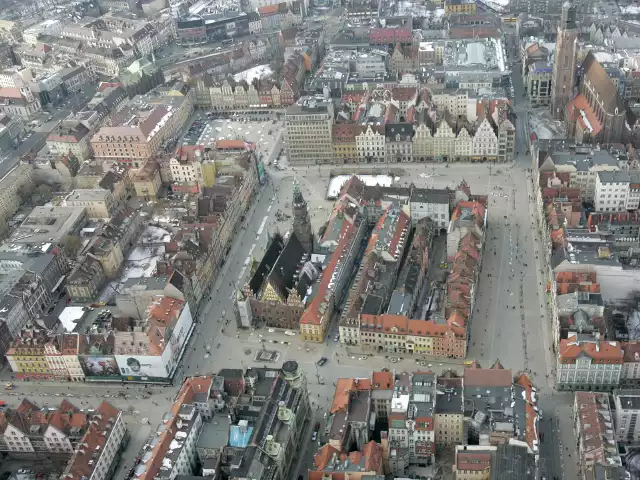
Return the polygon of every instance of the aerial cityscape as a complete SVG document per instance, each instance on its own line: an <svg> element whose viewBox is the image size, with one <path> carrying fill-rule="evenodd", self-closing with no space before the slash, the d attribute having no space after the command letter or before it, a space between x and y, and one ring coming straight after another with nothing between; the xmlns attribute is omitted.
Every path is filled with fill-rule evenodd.
<svg viewBox="0 0 640 480"><path fill-rule="evenodd" d="M0 386L0 480L640 480L640 152L640 3L629 0L401 0L0 0Z"/></svg>

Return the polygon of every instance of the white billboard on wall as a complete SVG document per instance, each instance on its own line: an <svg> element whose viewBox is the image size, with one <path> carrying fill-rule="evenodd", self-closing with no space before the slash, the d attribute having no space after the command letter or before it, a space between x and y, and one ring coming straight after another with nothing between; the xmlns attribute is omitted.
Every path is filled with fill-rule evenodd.
<svg viewBox="0 0 640 480"><path fill-rule="evenodd" d="M141 380L150 379L148 380L167 378L169 375L169 365L165 363L162 356L121 355L115 356L122 377L126 380Z"/></svg>

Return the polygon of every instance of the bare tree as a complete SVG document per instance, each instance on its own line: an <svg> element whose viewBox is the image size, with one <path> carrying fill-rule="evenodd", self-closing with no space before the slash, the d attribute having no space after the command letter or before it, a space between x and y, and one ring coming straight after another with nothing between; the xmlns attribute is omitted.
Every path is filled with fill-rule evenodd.
<svg viewBox="0 0 640 480"><path fill-rule="evenodd" d="M82 241L81 237L73 235L65 235L61 240L61 244L63 248L65 255L70 258L74 258L80 250L82 246Z"/></svg>

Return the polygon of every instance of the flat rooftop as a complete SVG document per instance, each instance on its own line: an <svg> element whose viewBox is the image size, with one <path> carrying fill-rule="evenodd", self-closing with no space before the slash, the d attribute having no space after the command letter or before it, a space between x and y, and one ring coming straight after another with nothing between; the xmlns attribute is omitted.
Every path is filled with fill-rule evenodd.
<svg viewBox="0 0 640 480"><path fill-rule="evenodd" d="M3 246L5 251L12 251L16 248L20 248L18 244L41 244L44 249L41 251L46 252L51 243L59 242L66 235L71 235L76 233L84 224L86 220L85 207L79 206L40 206L34 208L23 222L10 236Z"/></svg>
<svg viewBox="0 0 640 480"><path fill-rule="evenodd" d="M506 69L503 46L500 40L492 38L486 39L475 38L471 39L467 39L447 41L445 45L443 60L443 65L447 70L476 71L485 71L496 70L503 71Z"/></svg>

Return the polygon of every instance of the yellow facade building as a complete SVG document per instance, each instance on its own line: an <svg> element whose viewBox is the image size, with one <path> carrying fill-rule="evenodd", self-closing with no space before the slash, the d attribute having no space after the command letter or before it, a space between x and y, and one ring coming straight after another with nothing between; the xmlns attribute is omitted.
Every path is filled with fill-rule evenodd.
<svg viewBox="0 0 640 480"><path fill-rule="evenodd" d="M46 357L45 346L48 340L46 332L42 329L30 325L22 329L22 330L7 352L6 357L12 371L15 375L17 379L54 379L54 374L50 369Z"/></svg>
<svg viewBox="0 0 640 480"><path fill-rule="evenodd" d="M476 15L477 13L477 6L475 0L445 0L444 6L445 8L445 15L457 14Z"/></svg>

